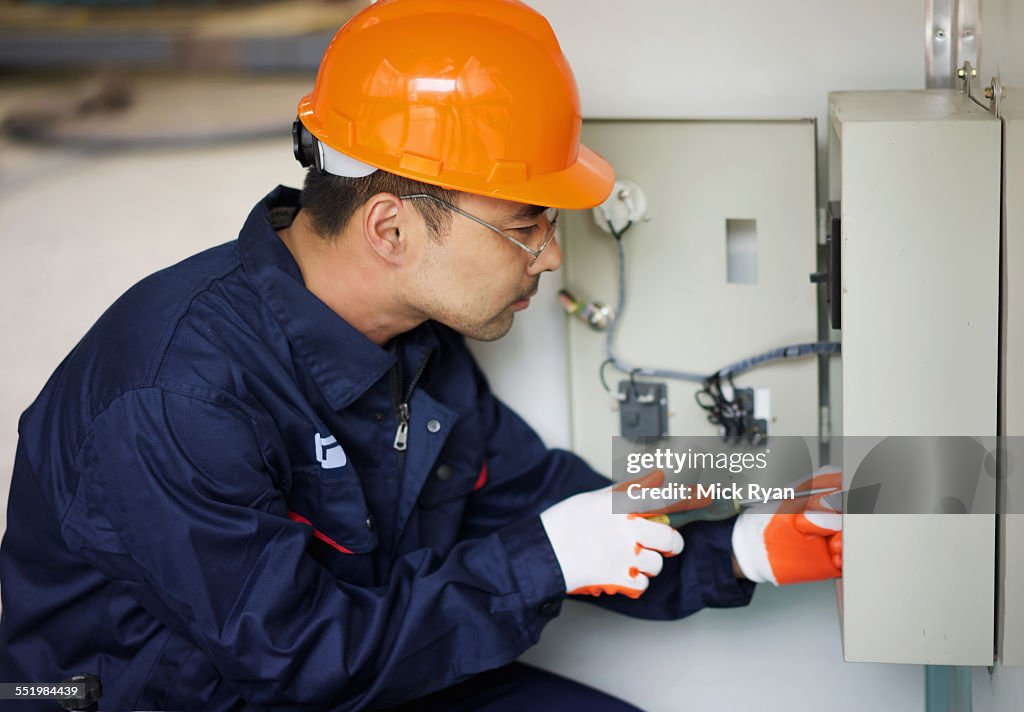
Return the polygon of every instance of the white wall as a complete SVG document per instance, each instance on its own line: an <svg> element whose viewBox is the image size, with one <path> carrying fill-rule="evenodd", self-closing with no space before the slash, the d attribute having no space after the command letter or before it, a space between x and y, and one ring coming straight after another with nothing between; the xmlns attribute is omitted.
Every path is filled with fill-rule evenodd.
<svg viewBox="0 0 1024 712"><path fill-rule="evenodd" d="M992 77L999 73L1002 85L1008 87L1024 88L1024 44L1021 40L1021 34L1024 30L1024 4L1019 0L983 0L982 7L981 53L977 86L982 87L988 86Z"/></svg>

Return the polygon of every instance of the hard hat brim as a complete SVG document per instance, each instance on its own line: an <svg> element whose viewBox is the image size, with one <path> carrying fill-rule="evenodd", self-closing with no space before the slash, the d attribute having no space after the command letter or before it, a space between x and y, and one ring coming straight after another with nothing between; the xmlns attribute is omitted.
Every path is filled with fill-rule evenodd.
<svg viewBox="0 0 1024 712"><path fill-rule="evenodd" d="M458 189L466 191L517 202L564 209L588 209L600 204L609 196L614 186L615 174L613 167L601 156L580 143L577 161L566 169L553 173L536 176L518 184L505 185L488 190Z"/></svg>
<svg viewBox="0 0 1024 712"><path fill-rule="evenodd" d="M447 188L516 202L563 209L589 209L604 202L613 190L615 176L614 169L603 157L581 144L576 163L561 171L539 176L521 183L498 186L461 184L455 184L406 171L397 166L366 164L324 145L324 170L330 174L348 177L363 177L377 169L388 171L407 178Z"/></svg>

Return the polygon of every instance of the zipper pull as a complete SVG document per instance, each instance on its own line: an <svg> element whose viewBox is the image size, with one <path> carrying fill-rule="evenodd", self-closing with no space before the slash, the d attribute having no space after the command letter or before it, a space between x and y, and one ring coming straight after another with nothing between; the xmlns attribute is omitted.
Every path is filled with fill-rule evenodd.
<svg viewBox="0 0 1024 712"><path fill-rule="evenodd" d="M407 403L403 403L399 405L399 421L393 445L394 449L400 451L405 451L407 447L408 428L409 418L409 407Z"/></svg>

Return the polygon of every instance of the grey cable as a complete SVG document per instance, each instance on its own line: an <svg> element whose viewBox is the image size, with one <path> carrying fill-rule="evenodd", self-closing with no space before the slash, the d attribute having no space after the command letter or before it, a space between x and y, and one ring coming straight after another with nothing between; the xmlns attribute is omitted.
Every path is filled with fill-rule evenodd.
<svg viewBox="0 0 1024 712"><path fill-rule="evenodd" d="M606 335L607 362L619 370L627 374L658 378L666 378L703 383L714 374L703 374L665 369L656 369L631 366L618 358L614 351L614 339L626 302L625 258L622 237L632 225L632 221L628 222L621 231L617 231L609 220L608 227L615 238L618 256L618 297L616 307ZM834 342L813 342L787 346L767 351L733 363L716 372L719 376L735 375L765 363L784 359L805 357L811 355L841 353L841 344Z"/></svg>

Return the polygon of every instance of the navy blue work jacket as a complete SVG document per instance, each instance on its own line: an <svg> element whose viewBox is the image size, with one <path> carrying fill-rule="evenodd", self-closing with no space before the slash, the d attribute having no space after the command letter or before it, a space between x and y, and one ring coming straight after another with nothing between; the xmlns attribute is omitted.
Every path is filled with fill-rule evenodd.
<svg viewBox="0 0 1024 712"><path fill-rule="evenodd" d="M255 207L236 241L210 249L141 281L113 305L66 358L21 420L6 532L0 552L0 682L56 682L78 672L98 673L104 686L102 709L303 710L363 709L406 701L517 658L559 611L565 583L537 513L564 497L608 483L570 452L547 449L526 423L493 396L459 334L428 321L381 349L306 290L296 264L274 229L288 223L299 204L299 192L280 186ZM745 605L753 585L734 580L730 556L731 521L690 526L686 546L638 601L604 596L600 603L639 616L676 619L707 606ZM397 407L409 396L408 449L395 450Z"/></svg>

